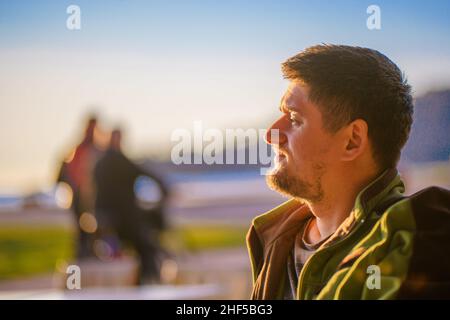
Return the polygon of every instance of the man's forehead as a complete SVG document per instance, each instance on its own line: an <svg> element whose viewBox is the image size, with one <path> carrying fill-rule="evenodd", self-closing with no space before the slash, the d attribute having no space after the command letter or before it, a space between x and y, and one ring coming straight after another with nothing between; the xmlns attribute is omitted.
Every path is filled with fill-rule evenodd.
<svg viewBox="0 0 450 320"><path fill-rule="evenodd" d="M308 88L304 85L293 82L291 82L282 98L281 103L281 104L290 109L297 109L300 107L299 104L303 104L307 101Z"/></svg>

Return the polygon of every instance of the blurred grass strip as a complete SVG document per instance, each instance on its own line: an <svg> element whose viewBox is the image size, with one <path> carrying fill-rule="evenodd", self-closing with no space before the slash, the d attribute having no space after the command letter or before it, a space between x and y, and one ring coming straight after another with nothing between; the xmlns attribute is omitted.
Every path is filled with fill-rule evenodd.
<svg viewBox="0 0 450 320"><path fill-rule="evenodd" d="M0 280L14 278L20 276L30 276L35 274L52 272L55 268L56 262L61 259L68 261L73 257L73 247L74 235L72 231L59 227L8 226L2 226L0 229Z"/></svg>
<svg viewBox="0 0 450 320"><path fill-rule="evenodd" d="M210 249L218 249L234 247L245 246L245 237L248 229L247 227L230 225L194 225L190 226L186 226L177 230L178 234L184 244L185 248L189 251L196 251Z"/></svg>
<svg viewBox="0 0 450 320"><path fill-rule="evenodd" d="M0 280L12 279L54 272L57 263L63 261L72 261L74 254L75 235L74 231L60 227L19 225L0 226ZM245 237L248 227L231 225L188 225L166 231L162 237L162 244L176 255L179 251L197 252L203 250L220 249L245 246Z"/></svg>

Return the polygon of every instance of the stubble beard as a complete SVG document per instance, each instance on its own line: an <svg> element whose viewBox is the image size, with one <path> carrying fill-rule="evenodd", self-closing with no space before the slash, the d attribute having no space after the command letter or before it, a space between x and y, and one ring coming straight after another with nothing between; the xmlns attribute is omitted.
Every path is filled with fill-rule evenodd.
<svg viewBox="0 0 450 320"><path fill-rule="evenodd" d="M266 176L266 182L271 189L286 196L295 198L300 200L304 200L312 202L320 202L323 198L324 195L322 187L322 177L325 171L323 164L320 163L313 165L313 169L314 177L311 182L309 182L289 172L288 168L284 166L280 166L274 169L270 174Z"/></svg>

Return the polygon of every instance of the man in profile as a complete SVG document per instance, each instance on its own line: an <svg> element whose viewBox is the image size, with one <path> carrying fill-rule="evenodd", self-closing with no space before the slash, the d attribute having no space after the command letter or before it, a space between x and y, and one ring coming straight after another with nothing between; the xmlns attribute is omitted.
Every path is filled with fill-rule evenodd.
<svg viewBox="0 0 450 320"><path fill-rule="evenodd" d="M281 115L268 130L267 141L276 151L276 165L266 180L271 188L291 198L276 208L254 219L247 235L247 241L253 274L253 299L393 299L416 298L450 298L450 196L447 190L435 187L428 188L410 197L403 197L404 185L396 169L401 150L408 138L412 123L413 105L411 90L398 67L384 55L372 49L339 45L320 45L311 47L282 63L283 75L291 82L280 104ZM272 130L276 130L278 138L272 139Z"/></svg>

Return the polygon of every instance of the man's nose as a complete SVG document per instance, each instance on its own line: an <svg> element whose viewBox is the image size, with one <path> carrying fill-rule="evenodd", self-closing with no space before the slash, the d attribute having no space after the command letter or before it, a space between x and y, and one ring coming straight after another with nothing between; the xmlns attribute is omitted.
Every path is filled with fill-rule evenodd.
<svg viewBox="0 0 450 320"><path fill-rule="evenodd" d="M287 139L286 135L283 133L282 126L280 126L282 119L280 119L273 123L272 125L267 131L265 137L266 144L267 143L273 145L282 145L286 143Z"/></svg>

